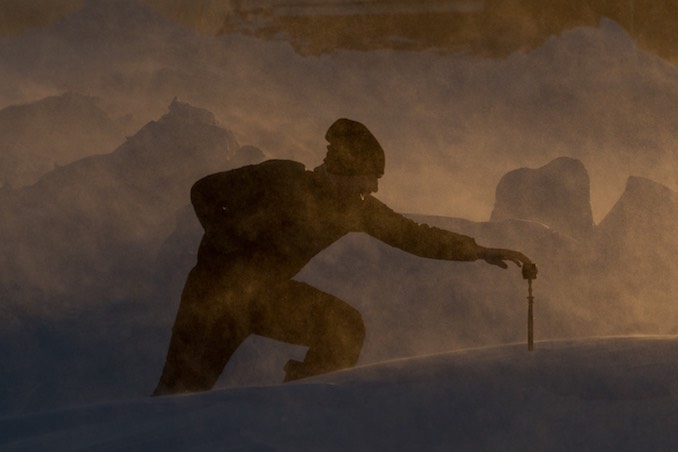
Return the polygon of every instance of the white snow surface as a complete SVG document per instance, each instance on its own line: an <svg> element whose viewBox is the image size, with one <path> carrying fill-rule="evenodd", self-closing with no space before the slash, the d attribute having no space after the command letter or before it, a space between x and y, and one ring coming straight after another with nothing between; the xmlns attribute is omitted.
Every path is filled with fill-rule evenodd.
<svg viewBox="0 0 678 452"><path fill-rule="evenodd" d="M285 385L225 389L196 394L129 400L0 419L0 449L4 451L72 451L77 450L122 451L346 451L350 450L419 451L443 450L467 451L665 451L678 450L678 338L673 336L637 336L537 342L535 351L528 352L524 343L472 349L373 364Z"/></svg>

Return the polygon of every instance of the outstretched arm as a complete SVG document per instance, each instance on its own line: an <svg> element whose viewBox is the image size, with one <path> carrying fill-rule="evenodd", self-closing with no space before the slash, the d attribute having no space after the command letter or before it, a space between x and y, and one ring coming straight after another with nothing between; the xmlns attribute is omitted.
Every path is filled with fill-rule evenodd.
<svg viewBox="0 0 678 452"><path fill-rule="evenodd" d="M521 252L506 249L488 248L479 246L477 254L479 259L484 259L488 264L496 265L504 269L508 268L508 264L504 261L510 261L515 263L519 267L525 264L530 264L533 262Z"/></svg>

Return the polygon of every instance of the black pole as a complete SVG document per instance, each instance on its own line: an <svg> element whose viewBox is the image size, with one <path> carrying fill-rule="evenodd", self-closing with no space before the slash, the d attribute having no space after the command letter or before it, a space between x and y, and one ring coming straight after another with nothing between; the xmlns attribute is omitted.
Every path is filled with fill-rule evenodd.
<svg viewBox="0 0 678 452"><path fill-rule="evenodd" d="M532 279L528 279L528 338L527 336L528 344L528 351L534 351L534 321L533 308L534 298L532 295Z"/></svg>
<svg viewBox="0 0 678 452"><path fill-rule="evenodd" d="M528 351L534 351L534 319L533 310L534 298L532 292L532 280L537 278L537 268L535 263L531 263L529 264L523 264L522 271L522 277L528 281L528 320L528 335L527 339L528 343Z"/></svg>

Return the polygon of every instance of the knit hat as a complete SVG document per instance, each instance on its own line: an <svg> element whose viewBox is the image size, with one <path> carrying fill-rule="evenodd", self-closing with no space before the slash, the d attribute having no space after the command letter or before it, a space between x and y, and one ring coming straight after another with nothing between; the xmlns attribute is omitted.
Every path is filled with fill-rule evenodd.
<svg viewBox="0 0 678 452"><path fill-rule="evenodd" d="M327 131L325 138L331 145L324 160L327 171L334 174L347 175L375 175L380 178L384 173L385 161L384 151L372 133L361 123L345 118L341 118L334 122Z"/></svg>

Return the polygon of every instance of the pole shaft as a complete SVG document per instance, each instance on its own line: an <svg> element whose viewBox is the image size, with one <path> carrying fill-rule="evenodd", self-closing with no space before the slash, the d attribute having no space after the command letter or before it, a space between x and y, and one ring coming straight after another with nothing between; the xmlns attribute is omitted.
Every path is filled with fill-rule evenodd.
<svg viewBox="0 0 678 452"><path fill-rule="evenodd" d="M532 295L532 281L530 278L528 281L528 339L528 351L534 351L534 323L533 306L534 298Z"/></svg>

